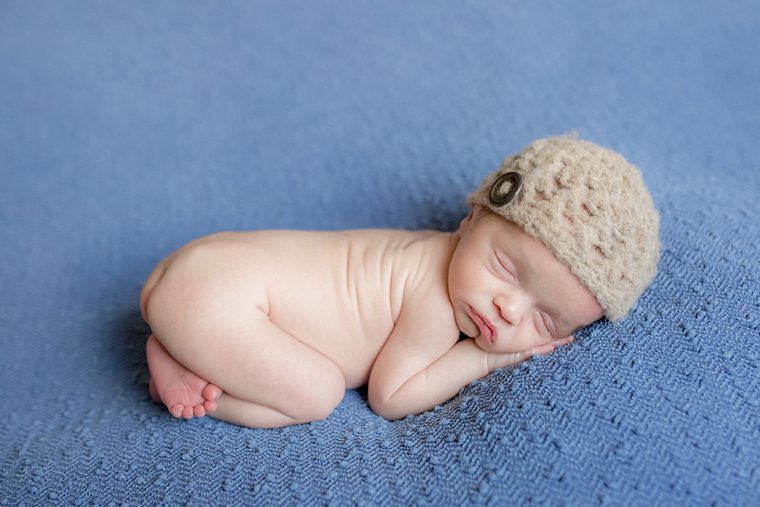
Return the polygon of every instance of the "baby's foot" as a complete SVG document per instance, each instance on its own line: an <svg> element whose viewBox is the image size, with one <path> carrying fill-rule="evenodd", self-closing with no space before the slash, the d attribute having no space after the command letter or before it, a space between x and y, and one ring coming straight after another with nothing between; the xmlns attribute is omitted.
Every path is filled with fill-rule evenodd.
<svg viewBox="0 0 760 507"><path fill-rule="evenodd" d="M153 401L164 403L173 416L188 419L205 416L207 412L213 412L217 407L217 400L222 393L221 389L195 374L176 361L155 337L151 335L146 346L146 351L151 378L149 389Z"/></svg>

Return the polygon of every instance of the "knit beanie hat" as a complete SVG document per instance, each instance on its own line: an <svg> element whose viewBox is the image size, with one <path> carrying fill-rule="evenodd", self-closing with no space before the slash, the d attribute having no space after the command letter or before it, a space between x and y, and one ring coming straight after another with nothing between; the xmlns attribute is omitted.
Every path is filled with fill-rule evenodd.
<svg viewBox="0 0 760 507"><path fill-rule="evenodd" d="M507 158L497 170L485 178L480 187L466 198L470 205L482 205L516 224L529 234L540 240L569 268L597 299L608 319L614 322L625 316L654 278L659 257L659 216L638 169L615 152L571 136L559 136L535 141L519 153Z"/></svg>

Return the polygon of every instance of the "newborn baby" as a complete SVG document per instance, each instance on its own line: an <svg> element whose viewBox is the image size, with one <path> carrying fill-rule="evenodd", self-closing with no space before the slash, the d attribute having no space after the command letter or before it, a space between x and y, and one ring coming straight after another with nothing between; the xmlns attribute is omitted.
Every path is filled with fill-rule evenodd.
<svg viewBox="0 0 760 507"><path fill-rule="evenodd" d="M603 317L616 321L624 316L653 279L659 256L659 217L638 170L613 151L565 136L536 141L506 161L467 198L472 210L455 232L383 230L360 230L333 232L267 231L216 234L192 242L169 256L151 274L141 294L141 310L153 333L147 343L151 395L177 417L189 418L207 415L251 427L278 427L326 418L341 401L346 390L368 384L369 405L377 413L391 420L427 410L455 396L462 387L495 370L571 342L574 331Z"/></svg>

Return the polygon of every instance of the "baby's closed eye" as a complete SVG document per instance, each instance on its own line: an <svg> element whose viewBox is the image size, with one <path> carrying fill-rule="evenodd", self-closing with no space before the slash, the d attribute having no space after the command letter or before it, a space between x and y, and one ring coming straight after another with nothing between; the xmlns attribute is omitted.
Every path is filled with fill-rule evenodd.
<svg viewBox="0 0 760 507"><path fill-rule="evenodd" d="M503 255L504 254L495 253L494 256L496 260L498 269L504 276L507 280L514 281L517 279L516 272L514 265L509 258Z"/></svg>
<svg viewBox="0 0 760 507"><path fill-rule="evenodd" d="M547 335L552 338L556 339L555 330L551 317L547 314L537 309L534 313L534 321L536 328L539 333L543 335Z"/></svg>

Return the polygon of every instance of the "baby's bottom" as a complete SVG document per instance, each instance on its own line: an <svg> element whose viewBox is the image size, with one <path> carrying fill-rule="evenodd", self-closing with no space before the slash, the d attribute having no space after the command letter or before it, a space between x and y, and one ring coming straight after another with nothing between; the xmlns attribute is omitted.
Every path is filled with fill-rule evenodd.
<svg viewBox="0 0 760 507"><path fill-rule="evenodd" d="M231 287L240 282L239 274L222 271L219 277L205 279L201 276L183 276L183 270L171 268L148 281L143 298L143 314L155 334L148 341L146 349L152 380L152 395L164 402L175 417L202 416L207 412L214 417L249 427L278 427L326 418L341 401L345 392L345 381L341 371L330 359L279 328L264 314Z"/></svg>

